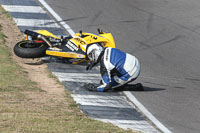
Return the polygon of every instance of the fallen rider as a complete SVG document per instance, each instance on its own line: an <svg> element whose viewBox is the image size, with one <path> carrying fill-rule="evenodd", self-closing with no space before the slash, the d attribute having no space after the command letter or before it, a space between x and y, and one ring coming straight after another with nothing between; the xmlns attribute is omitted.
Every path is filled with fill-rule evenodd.
<svg viewBox="0 0 200 133"><path fill-rule="evenodd" d="M100 44L96 43L94 44L88 45L86 52L87 56L87 58L92 62L87 66L86 70L90 70L96 65L100 62L100 71L102 79L99 86L97 86L93 84L87 84L86 88L90 91L96 91L101 92L111 90L140 90L144 90L142 84L138 83L133 85L127 84L129 83L135 80L136 80L140 73L140 64L137 58L134 56L130 54L121 51L121 50L114 48L106 47L108 48L103 48Z"/></svg>

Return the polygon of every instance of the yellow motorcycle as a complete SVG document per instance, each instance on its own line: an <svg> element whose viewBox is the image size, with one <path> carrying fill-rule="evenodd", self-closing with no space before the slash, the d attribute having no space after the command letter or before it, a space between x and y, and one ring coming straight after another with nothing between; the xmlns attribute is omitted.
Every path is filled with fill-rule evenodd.
<svg viewBox="0 0 200 133"><path fill-rule="evenodd" d="M76 64L82 62L87 61L86 56L86 52L87 46L93 44L93 43L97 43L103 46L104 47L110 47L114 48L116 47L114 39L111 33L107 33L102 31L103 30L98 29L98 35L97 35L90 33L86 33L81 31L72 36L62 37L64 36L58 37L46 30L36 30L38 31L25 30L24 34L26 35L26 39L17 43L14 47L14 52L18 57L25 58L38 58L46 56L62 57L61 58L70 60L71 63Z"/></svg>

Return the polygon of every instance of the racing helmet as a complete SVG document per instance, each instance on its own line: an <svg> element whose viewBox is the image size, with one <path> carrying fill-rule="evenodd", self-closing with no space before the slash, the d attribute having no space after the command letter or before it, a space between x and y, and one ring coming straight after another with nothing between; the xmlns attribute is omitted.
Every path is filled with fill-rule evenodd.
<svg viewBox="0 0 200 133"><path fill-rule="evenodd" d="M88 59L92 61L93 63L97 63L100 56L104 49L103 48L100 44L96 43L92 44L88 46L86 54L87 54Z"/></svg>

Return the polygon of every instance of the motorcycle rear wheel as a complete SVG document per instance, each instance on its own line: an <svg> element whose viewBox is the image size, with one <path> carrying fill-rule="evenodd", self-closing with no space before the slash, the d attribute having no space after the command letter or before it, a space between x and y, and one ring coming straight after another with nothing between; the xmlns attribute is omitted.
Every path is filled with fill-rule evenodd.
<svg viewBox="0 0 200 133"><path fill-rule="evenodd" d="M49 47L46 43L42 42L44 43L39 42L41 43L36 43L29 40L23 40L25 41L21 41L17 43L14 47L14 53L18 56L22 58L39 58L45 56L45 52L48 47Z"/></svg>

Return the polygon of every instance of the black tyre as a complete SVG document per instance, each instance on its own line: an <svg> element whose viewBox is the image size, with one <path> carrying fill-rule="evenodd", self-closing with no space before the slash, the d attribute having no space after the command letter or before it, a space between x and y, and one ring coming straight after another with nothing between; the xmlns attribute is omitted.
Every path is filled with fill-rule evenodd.
<svg viewBox="0 0 200 133"><path fill-rule="evenodd" d="M45 56L45 52L46 50L49 46L44 42L34 42L27 40L23 41L21 41L17 43L14 47L14 53L18 56L22 58L37 58Z"/></svg>

